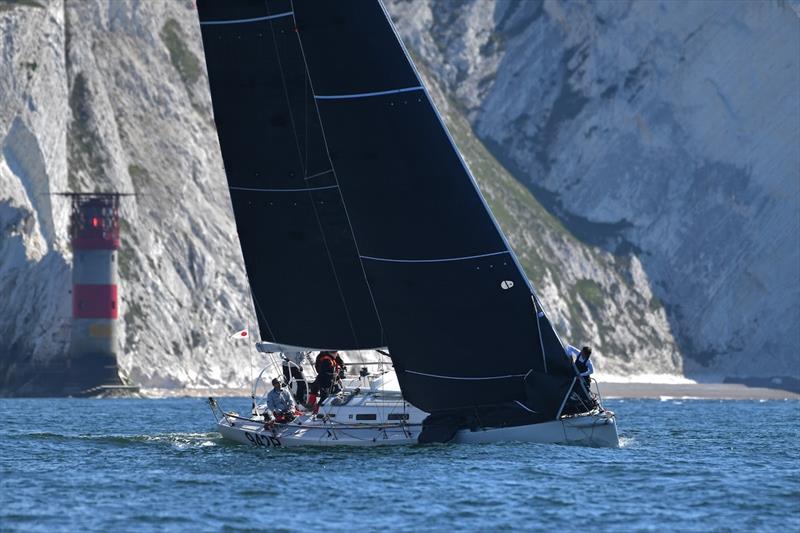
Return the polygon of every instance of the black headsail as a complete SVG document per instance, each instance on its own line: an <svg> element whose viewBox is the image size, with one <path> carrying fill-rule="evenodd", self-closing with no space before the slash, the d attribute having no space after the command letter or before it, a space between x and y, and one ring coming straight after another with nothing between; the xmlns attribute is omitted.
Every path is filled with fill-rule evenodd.
<svg viewBox="0 0 800 533"><path fill-rule="evenodd" d="M517 402L523 410L535 405L545 417L554 417L575 372L554 331L536 303L530 285L486 205L379 1L375 0L328 1L294 0L198 2L220 139L246 259L250 239L271 256L299 252L296 242L281 233L281 217L292 211L287 204L278 216L273 202L244 207L261 193L239 191L238 187L298 187L296 176L285 177L292 167L295 140L313 147L298 152L314 160L303 173L329 172L315 185L331 188L310 193L305 211L320 210L323 199L336 214L318 217L322 233L339 235L331 270L348 267L350 285L340 291L347 307L351 306L349 290L358 289L358 317L368 323L369 309L377 310L376 320L390 351L405 398L420 408L434 413ZM248 272L255 287L280 286L289 302L293 293L302 301L308 283L322 283L313 278L294 284L280 278L286 273L248 262ZM276 105L298 109L284 129L268 130ZM539 401L530 376L544 376L542 391L548 388L547 401ZM335 335L338 324L309 322L309 326ZM246 85L232 97L229 85ZM298 330L298 345L311 344ZM330 321L333 312L313 320ZM294 317L299 309L287 310Z"/></svg>

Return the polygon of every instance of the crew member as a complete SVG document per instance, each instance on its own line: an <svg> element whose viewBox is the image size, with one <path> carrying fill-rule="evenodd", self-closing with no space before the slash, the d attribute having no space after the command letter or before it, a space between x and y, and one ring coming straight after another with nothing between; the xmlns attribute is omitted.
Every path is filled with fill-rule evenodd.
<svg viewBox="0 0 800 533"><path fill-rule="evenodd" d="M578 370L579 376L583 377L587 391L590 391L591 380L590 376L594 373L593 365L590 359L592 351L590 347L584 346L580 351L572 345L567 345L566 352L570 358L575 357L574 364Z"/></svg>
<svg viewBox="0 0 800 533"><path fill-rule="evenodd" d="M344 367L344 362L337 352L325 351L321 351L318 355L315 361L315 367L317 374L315 381L310 386L311 394L309 398L309 404L314 406L315 413L319 406L329 395L341 390L340 380Z"/></svg>
<svg viewBox="0 0 800 533"><path fill-rule="evenodd" d="M292 395L289 391L282 388L282 382L277 378L272 380L273 389L267 396L267 408L272 411L277 422L287 422L295 419L295 401Z"/></svg>

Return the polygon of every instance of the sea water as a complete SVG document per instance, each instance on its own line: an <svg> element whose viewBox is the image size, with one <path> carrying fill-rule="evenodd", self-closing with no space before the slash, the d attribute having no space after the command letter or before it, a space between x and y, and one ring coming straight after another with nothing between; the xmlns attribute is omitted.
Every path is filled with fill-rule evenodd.
<svg viewBox="0 0 800 533"><path fill-rule="evenodd" d="M605 404L617 413L622 448L610 449L508 442L488 445L440 445L363 449L267 449L227 443L215 431L210 411L202 399L137 400L133 399L1 400L0 531L120 531L419 530L545 530L596 531L677 530L688 531L763 530L800 531L800 401L610 400ZM248 412L248 399L221 399L222 407Z"/></svg>

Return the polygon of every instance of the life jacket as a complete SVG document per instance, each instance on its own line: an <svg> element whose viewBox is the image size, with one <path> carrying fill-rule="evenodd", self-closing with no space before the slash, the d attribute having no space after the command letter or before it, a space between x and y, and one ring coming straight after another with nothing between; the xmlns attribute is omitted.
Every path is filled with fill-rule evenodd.
<svg viewBox="0 0 800 533"><path fill-rule="evenodd" d="M578 371L581 374L588 371L588 360L582 360L580 354L576 359L575 364ZM591 393L591 375L586 375L581 377L585 385L587 392Z"/></svg>
<svg viewBox="0 0 800 533"><path fill-rule="evenodd" d="M581 374L587 371L588 371L588 369L587 360L583 360L582 355L578 355L580 356L576 357L575 364L578 370L579 374Z"/></svg>
<svg viewBox="0 0 800 533"><path fill-rule="evenodd" d="M338 375L338 363L335 357L330 354L326 353L321 353L318 357L315 363L315 367L318 374L326 373L330 373L334 376ZM330 366L330 370L324 368L323 363L328 362Z"/></svg>

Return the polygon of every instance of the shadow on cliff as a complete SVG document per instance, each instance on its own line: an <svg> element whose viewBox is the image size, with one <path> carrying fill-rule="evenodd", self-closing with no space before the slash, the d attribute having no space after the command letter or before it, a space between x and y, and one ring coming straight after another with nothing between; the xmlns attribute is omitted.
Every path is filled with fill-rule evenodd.
<svg viewBox="0 0 800 533"><path fill-rule="evenodd" d="M33 395L46 393L63 380L62 370L65 364L69 338L68 294L69 266L62 255L51 249L38 260L27 258L23 235L34 229L33 214L25 209L12 206L8 200L0 201L0 257L4 258L0 272L0 338L0 396Z"/></svg>

